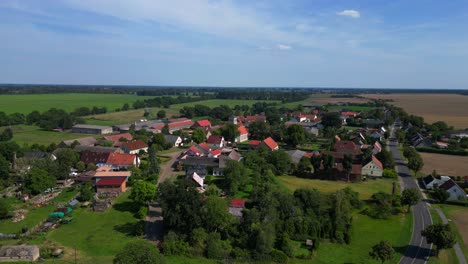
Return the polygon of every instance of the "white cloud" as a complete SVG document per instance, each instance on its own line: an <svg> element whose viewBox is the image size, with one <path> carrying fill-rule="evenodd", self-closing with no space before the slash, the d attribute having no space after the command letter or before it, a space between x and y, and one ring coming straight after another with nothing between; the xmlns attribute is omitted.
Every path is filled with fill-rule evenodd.
<svg viewBox="0 0 468 264"><path fill-rule="evenodd" d="M283 50L290 50L293 48L289 45L282 44L278 44L277 47L278 49Z"/></svg>
<svg viewBox="0 0 468 264"><path fill-rule="evenodd" d="M354 18L360 18L360 12L355 10L344 10L340 12L335 13L338 15L342 16L346 16Z"/></svg>

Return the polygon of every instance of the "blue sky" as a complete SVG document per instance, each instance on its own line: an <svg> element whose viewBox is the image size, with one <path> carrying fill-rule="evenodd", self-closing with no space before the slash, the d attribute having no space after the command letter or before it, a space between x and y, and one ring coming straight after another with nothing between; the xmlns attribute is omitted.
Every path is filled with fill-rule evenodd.
<svg viewBox="0 0 468 264"><path fill-rule="evenodd" d="M468 89L468 1L394 0L339 1L323 0L237 0L166 0L52 0L30 1L0 0L0 83L100 84L137 85L245 86L405 88L439 88Z"/></svg>

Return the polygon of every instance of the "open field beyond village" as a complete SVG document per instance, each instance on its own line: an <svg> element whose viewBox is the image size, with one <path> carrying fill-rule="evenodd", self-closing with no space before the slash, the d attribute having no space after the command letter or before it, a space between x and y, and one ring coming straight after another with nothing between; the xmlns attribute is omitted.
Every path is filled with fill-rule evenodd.
<svg viewBox="0 0 468 264"><path fill-rule="evenodd" d="M468 103L468 96L453 94L366 94L365 97L376 99L390 99L395 100L390 103L402 108L409 113L412 114L424 117L426 122L431 123L438 121L443 121L456 128L468 128L468 119L467 115Z"/></svg>
<svg viewBox="0 0 468 264"><path fill-rule="evenodd" d="M448 155L432 153L428 153L420 152L421 157L423 158L424 164L422 171L425 175L431 174L433 170L436 170L439 174L443 175L452 176L468 176L468 156L462 156Z"/></svg>

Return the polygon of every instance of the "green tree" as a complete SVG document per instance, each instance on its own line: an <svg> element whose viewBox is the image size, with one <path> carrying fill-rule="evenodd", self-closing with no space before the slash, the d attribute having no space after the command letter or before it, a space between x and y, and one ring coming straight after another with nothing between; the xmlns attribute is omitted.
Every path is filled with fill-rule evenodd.
<svg viewBox="0 0 468 264"><path fill-rule="evenodd" d="M80 161L76 163L76 168L79 172L83 172L85 170L86 166L84 162Z"/></svg>
<svg viewBox="0 0 468 264"><path fill-rule="evenodd" d="M342 162L343 169L346 173L347 177L347 181L350 182L350 178L349 177L352 170L352 167L353 159L352 155L345 154L343 159Z"/></svg>
<svg viewBox="0 0 468 264"><path fill-rule="evenodd" d="M291 168L291 159L287 153L283 150L276 150L278 151L273 151L269 152L266 158L267 162L274 166L276 175L282 175L288 173Z"/></svg>
<svg viewBox="0 0 468 264"><path fill-rule="evenodd" d="M81 185L80 191L80 195L78 199L82 202L89 201L92 199L94 194L92 185L89 183L85 183Z"/></svg>
<svg viewBox="0 0 468 264"><path fill-rule="evenodd" d="M323 115L322 119L321 124L326 127L340 128L342 124L342 122L340 118L340 114L335 112L330 112Z"/></svg>
<svg viewBox="0 0 468 264"><path fill-rule="evenodd" d="M406 189L402 192L401 199L401 204L403 205L407 205L407 212L409 212L411 206L415 205L419 202L421 198L420 195L419 190L415 189L416 188L412 188L410 189Z"/></svg>
<svg viewBox="0 0 468 264"><path fill-rule="evenodd" d="M311 163L311 159L303 156L297 165L297 170L296 172L299 176L304 177L310 174L311 173L311 169L313 168Z"/></svg>
<svg viewBox="0 0 468 264"><path fill-rule="evenodd" d="M384 149L382 149L382 151L376 155L376 158L380 161L381 161L385 169L393 169L395 166L394 158L390 152Z"/></svg>
<svg viewBox="0 0 468 264"><path fill-rule="evenodd" d="M290 125L286 130L286 139L288 144L294 147L305 142L306 138L304 128L303 126L298 124L293 124L295 125Z"/></svg>
<svg viewBox="0 0 468 264"><path fill-rule="evenodd" d="M232 195L234 195L240 189L244 187L247 182L248 178L247 170L246 169L242 163L235 161L228 161L228 162L225 169L224 170L224 184L227 191Z"/></svg>
<svg viewBox="0 0 468 264"><path fill-rule="evenodd" d="M417 175L419 171L423 168L424 164L423 160L422 159L419 155L411 158L409 158L408 163L408 168L414 171L415 175Z"/></svg>
<svg viewBox="0 0 468 264"><path fill-rule="evenodd" d="M136 182L133 187L129 198L141 204L145 204L155 199L156 195L156 188L155 184L147 182Z"/></svg>
<svg viewBox="0 0 468 264"><path fill-rule="evenodd" d="M429 244L432 243L436 246L435 252L437 257L440 250L445 249L452 248L456 241L456 236L454 232L448 224L434 224L427 227L421 231L421 235L424 236Z"/></svg>
<svg viewBox="0 0 468 264"><path fill-rule="evenodd" d="M444 189L437 188L431 193L432 197L438 201L440 203L445 203L448 198L449 198L450 194Z"/></svg>
<svg viewBox="0 0 468 264"><path fill-rule="evenodd" d="M25 180L23 184L23 188L26 193L31 193L29 194L35 195L39 194L46 190L46 189L51 188L56 186L56 178L52 176L46 171L41 169L33 168L33 169L29 171L25 177Z"/></svg>
<svg viewBox="0 0 468 264"><path fill-rule="evenodd" d="M1 155L0 156L0 184L4 181L8 180L9 178L10 163Z"/></svg>
<svg viewBox="0 0 468 264"><path fill-rule="evenodd" d="M385 240L381 241L377 244L373 246L371 252L370 250L369 254L373 259L380 260L382 264L392 259L395 252L395 251L389 242Z"/></svg>
<svg viewBox="0 0 468 264"><path fill-rule="evenodd" d="M166 117L166 113L165 110L159 110L157 113L157 118L162 119Z"/></svg>
<svg viewBox="0 0 468 264"><path fill-rule="evenodd" d="M221 129L221 134L224 138L227 141L234 142L236 137L238 137L240 133L239 133L237 125L236 125L232 123L226 123Z"/></svg>
<svg viewBox="0 0 468 264"><path fill-rule="evenodd" d="M159 249L155 245L150 242L146 240L138 240L129 243L124 246L122 250L117 253L113 261L116 264L138 264L142 263L149 264L162 264L166 263L163 255L160 254Z"/></svg>
<svg viewBox="0 0 468 264"><path fill-rule="evenodd" d="M285 232L282 237L281 242L281 249L287 256L292 257L294 252L293 253L294 248L293 247L292 242L288 234Z"/></svg>
<svg viewBox="0 0 468 264"><path fill-rule="evenodd" d="M383 173L383 177L388 178L397 178L398 175L395 170L391 169L384 169Z"/></svg>
<svg viewBox="0 0 468 264"><path fill-rule="evenodd" d="M156 152L156 147L157 146L153 145L149 148L148 153L148 163L149 161L148 168L148 173L151 177L151 175L156 175L156 180L159 175L160 171L160 167L157 159Z"/></svg>
<svg viewBox="0 0 468 264"><path fill-rule="evenodd" d="M202 142L206 141L206 135L202 128L198 128L193 131L192 139L194 142L198 144Z"/></svg>
<svg viewBox="0 0 468 264"><path fill-rule="evenodd" d="M226 229L229 225L232 218L227 209L227 205L225 200L218 197L213 196L209 196L206 201L202 208L202 215L204 223L203 227L204 226L208 232L217 232Z"/></svg>
<svg viewBox="0 0 468 264"><path fill-rule="evenodd" d="M10 204L9 204L4 200L0 200L0 219L3 219L8 217L10 212L11 208Z"/></svg>
<svg viewBox="0 0 468 264"><path fill-rule="evenodd" d="M7 141L13 138L13 132L11 128L8 128L4 129L0 135L0 141Z"/></svg>

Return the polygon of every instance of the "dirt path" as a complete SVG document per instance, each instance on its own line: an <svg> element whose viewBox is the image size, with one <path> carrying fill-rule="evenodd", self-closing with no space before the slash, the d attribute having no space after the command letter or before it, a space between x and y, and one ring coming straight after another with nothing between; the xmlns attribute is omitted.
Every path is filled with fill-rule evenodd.
<svg viewBox="0 0 468 264"><path fill-rule="evenodd" d="M158 182L158 185L166 180L171 176L174 174L181 174L179 173L174 171L173 166L177 159L184 150L181 150L179 151L167 154L165 154L163 155L170 158L171 159L162 165L161 166L161 171Z"/></svg>
<svg viewBox="0 0 468 264"><path fill-rule="evenodd" d="M156 201L149 204L148 209L148 213L146 217L146 221L145 228L146 239L153 242L157 242L162 240L164 235L163 228L164 228L163 224L162 209L159 203ZM158 182L158 185L168 179L174 174L180 174L184 172L174 172L173 166L177 159L183 151L182 150L171 153L165 154L163 155L170 158L167 162L161 165L161 171Z"/></svg>

